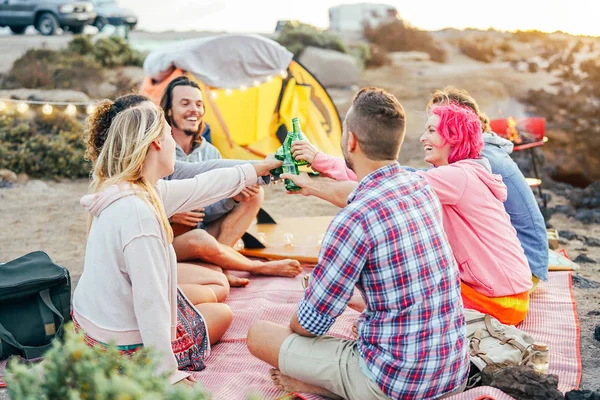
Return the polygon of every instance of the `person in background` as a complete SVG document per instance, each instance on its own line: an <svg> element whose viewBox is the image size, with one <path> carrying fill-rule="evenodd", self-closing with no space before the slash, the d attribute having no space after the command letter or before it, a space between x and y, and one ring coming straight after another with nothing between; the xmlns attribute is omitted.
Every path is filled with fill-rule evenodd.
<svg viewBox="0 0 600 400"><path fill-rule="evenodd" d="M175 235L174 245L178 261L202 260L216 265L226 272L230 270L245 271L254 274L291 277L298 275L302 270L299 261L288 259L273 261L250 260L232 248L246 231L255 218L262 204L264 192L258 184L245 189L239 194L229 199L225 199L202 209L174 215L171 220ZM204 121L205 107L203 96L199 85L185 76L173 79L166 88L161 100L161 105L173 130L173 136L176 142L176 157L178 161L194 163L222 158L219 150L206 140L202 133L207 131L209 125ZM231 286L244 286L250 281L227 273Z"/></svg>

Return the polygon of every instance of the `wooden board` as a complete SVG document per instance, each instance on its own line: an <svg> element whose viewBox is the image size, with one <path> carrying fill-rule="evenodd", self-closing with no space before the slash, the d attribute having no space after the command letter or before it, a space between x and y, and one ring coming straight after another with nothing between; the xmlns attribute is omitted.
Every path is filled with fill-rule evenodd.
<svg viewBox="0 0 600 400"><path fill-rule="evenodd" d="M248 229L247 233L262 243L265 248L244 248L239 252L249 257L258 257L268 259L283 259L288 258L295 259L303 263L316 264L320 248L320 242L334 216L326 216L324 217L306 217L279 219L276 224L254 224Z"/></svg>
<svg viewBox="0 0 600 400"><path fill-rule="evenodd" d="M549 271L566 271L579 269L580 267L575 263L558 252L549 249Z"/></svg>
<svg viewBox="0 0 600 400"><path fill-rule="evenodd" d="M253 237L252 242L259 241L265 248L244 248L239 252L247 256L274 260L279 259L291 258L307 264L316 264L320 250L320 242L334 216L326 216L324 217L307 217L289 218L278 220L276 224L252 224L246 233ZM549 249L549 271L562 271L579 269L578 265L554 250ZM286 245L286 234L288 243Z"/></svg>

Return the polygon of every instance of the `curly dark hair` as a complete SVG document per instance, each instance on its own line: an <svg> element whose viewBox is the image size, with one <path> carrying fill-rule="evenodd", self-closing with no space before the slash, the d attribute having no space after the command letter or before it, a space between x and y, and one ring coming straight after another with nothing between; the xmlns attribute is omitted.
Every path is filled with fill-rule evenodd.
<svg viewBox="0 0 600 400"><path fill-rule="evenodd" d="M98 104L88 120L87 129L87 146L86 157L94 164L106 140L109 129L113 120L121 111L140 104L147 101L153 101L145 96L137 94L127 94L116 99L114 102L110 100L105 100Z"/></svg>

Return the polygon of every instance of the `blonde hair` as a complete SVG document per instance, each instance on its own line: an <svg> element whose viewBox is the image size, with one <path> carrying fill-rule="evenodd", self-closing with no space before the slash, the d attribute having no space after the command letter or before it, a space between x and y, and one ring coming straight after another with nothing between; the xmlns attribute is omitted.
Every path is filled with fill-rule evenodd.
<svg viewBox="0 0 600 400"><path fill-rule="evenodd" d="M170 244L173 239L173 232L164 208L154 187L142 176L143 166L151 143L160 138L163 133L166 123L163 112L155 106L151 107L141 107L137 106L122 111L113 119L107 134L106 140L96 160L93 171L93 178L89 189L93 193L101 191L109 186L126 182L131 186L136 185L133 189L138 196L150 204L157 214L161 224L167 235ZM91 227L91 217L88 229Z"/></svg>

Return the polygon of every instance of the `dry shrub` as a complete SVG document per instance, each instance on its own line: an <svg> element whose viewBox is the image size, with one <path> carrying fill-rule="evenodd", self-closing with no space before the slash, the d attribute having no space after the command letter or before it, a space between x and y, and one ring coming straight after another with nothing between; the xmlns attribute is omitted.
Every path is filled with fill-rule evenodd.
<svg viewBox="0 0 600 400"><path fill-rule="evenodd" d="M498 45L498 49L503 53L512 52L515 50L514 45L508 40L504 40Z"/></svg>
<svg viewBox="0 0 600 400"><path fill-rule="evenodd" d="M371 45L369 48L369 56L367 59L365 64L367 68L375 68L380 67L384 65L389 65L390 61L386 51L381 49L378 45Z"/></svg>
<svg viewBox="0 0 600 400"><path fill-rule="evenodd" d="M492 62L494 60L495 56L494 46L488 42L482 41L477 42L473 40L465 39L461 39L458 46L461 52L468 57L481 62L488 63Z"/></svg>
<svg viewBox="0 0 600 400"><path fill-rule="evenodd" d="M547 38L548 34L544 32L537 30L528 30L524 31L518 30L512 34L516 40L521 42L528 43L538 40L543 40Z"/></svg>
<svg viewBox="0 0 600 400"><path fill-rule="evenodd" d="M433 61L442 63L447 61L447 52L433 37L429 32L422 31L401 20L397 20L387 23L380 24L376 27L372 27L367 24L364 29L364 34L368 41L383 51L387 52L404 51L420 51L428 53Z"/></svg>

